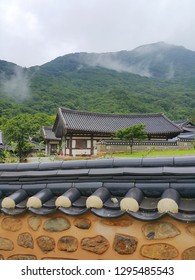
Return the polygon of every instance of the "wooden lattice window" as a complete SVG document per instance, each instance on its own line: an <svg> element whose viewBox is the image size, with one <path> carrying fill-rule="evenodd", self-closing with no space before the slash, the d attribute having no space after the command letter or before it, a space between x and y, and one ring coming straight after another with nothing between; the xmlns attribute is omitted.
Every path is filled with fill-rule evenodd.
<svg viewBox="0 0 195 280"><path fill-rule="evenodd" d="M85 139L77 139L76 142L76 149L86 149L87 147L87 140Z"/></svg>

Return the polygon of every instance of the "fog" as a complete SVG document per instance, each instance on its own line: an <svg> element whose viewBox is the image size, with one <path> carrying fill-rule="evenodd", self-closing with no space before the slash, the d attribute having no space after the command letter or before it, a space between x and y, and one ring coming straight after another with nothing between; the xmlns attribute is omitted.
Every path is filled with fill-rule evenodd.
<svg viewBox="0 0 195 280"><path fill-rule="evenodd" d="M9 97L14 99L19 102L29 99L30 95L31 95L30 86L30 81L26 70L16 66L14 67L14 71L13 73L9 78L4 76L3 78L1 75L1 82L2 92L3 92Z"/></svg>

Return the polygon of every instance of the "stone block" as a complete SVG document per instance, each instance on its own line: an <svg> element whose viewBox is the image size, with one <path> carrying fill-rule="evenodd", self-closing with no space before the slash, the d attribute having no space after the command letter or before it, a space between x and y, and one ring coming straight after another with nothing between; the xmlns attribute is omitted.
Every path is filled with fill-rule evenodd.
<svg viewBox="0 0 195 280"><path fill-rule="evenodd" d="M84 250L97 254L102 254L107 251L110 245L109 244L108 240L104 237L100 235L96 235L98 236L92 237L83 238L81 241L81 248Z"/></svg>
<svg viewBox="0 0 195 280"><path fill-rule="evenodd" d="M10 256L9 255L8 260L37 260L37 257L35 255L21 254L18 254Z"/></svg>
<svg viewBox="0 0 195 280"><path fill-rule="evenodd" d="M22 233L18 235L17 242L19 246L26 248L34 248L34 244L33 239L30 233L26 232L24 233Z"/></svg>
<svg viewBox="0 0 195 280"><path fill-rule="evenodd" d="M2 222L2 228L5 230L14 232L19 231L22 227L22 220L18 218L7 217L3 219Z"/></svg>
<svg viewBox="0 0 195 280"><path fill-rule="evenodd" d="M189 232L193 235L195 236L195 225L188 225L187 228L188 232Z"/></svg>
<svg viewBox="0 0 195 280"><path fill-rule="evenodd" d="M89 229L91 225L91 221L88 219L83 218L79 218L74 221L74 226L75 226L80 229Z"/></svg>
<svg viewBox="0 0 195 280"><path fill-rule="evenodd" d="M116 234L114 240L113 246L115 251L119 254L123 255L132 254L136 251L137 245L138 242L136 238L128 235L120 234Z"/></svg>
<svg viewBox="0 0 195 280"><path fill-rule="evenodd" d="M177 235L181 234L177 227L172 224L168 222L159 222L157 223L148 223L144 225L143 224L142 230L146 239L152 240L159 239L164 239L177 236Z"/></svg>
<svg viewBox="0 0 195 280"><path fill-rule="evenodd" d="M78 241L75 237L69 236L65 236L61 237L58 241L57 246L60 251L75 252L77 250L78 246Z"/></svg>
<svg viewBox="0 0 195 280"><path fill-rule="evenodd" d="M43 251L45 253L52 251L55 249L55 242L54 238L53 238L46 236L41 236L36 239L38 245L42 252Z"/></svg>
<svg viewBox="0 0 195 280"><path fill-rule="evenodd" d="M195 260L195 246L191 247L185 250L182 254L182 259L185 260Z"/></svg>
<svg viewBox="0 0 195 280"><path fill-rule="evenodd" d="M46 220L43 227L45 231L52 232L56 232L63 231L69 229L71 225L70 226L70 222L66 219L64 218L51 218L47 220Z"/></svg>
<svg viewBox="0 0 195 280"><path fill-rule="evenodd" d="M9 251L13 250L14 249L14 245L12 241L9 239L0 237L0 250Z"/></svg>
<svg viewBox="0 0 195 280"><path fill-rule="evenodd" d="M28 223L31 229L35 231L37 231L41 225L42 221L42 219L40 217L36 216L32 216L28 218Z"/></svg>
<svg viewBox="0 0 195 280"><path fill-rule="evenodd" d="M178 253L177 249L173 246L169 244L165 243L155 243L157 244L144 245L141 247L140 252L142 256L150 259L165 260L170 260L176 258L178 255Z"/></svg>

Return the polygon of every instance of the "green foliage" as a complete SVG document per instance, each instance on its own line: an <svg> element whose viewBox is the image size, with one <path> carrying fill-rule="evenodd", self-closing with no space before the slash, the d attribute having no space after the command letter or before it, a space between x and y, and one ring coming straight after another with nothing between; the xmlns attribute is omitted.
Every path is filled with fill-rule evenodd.
<svg viewBox="0 0 195 280"><path fill-rule="evenodd" d="M194 117L195 100L195 53L181 47L167 46L162 43L150 45L151 52L146 51L142 52L142 48L131 52L125 51L113 53L95 54L80 53L67 55L58 58L50 62L38 67L22 68L11 63L0 61L0 117L11 118L20 114L27 114L34 115L39 112L55 116L59 107L64 107L72 109L101 112L120 113L145 113L164 112L171 120L185 119ZM5 81L11 82L13 77L17 78L16 71L20 71L20 75L24 75L24 79L20 79L27 82L29 94L27 98L20 100L21 93L17 92L13 94L7 94L3 85ZM110 69L106 69L106 61L114 62L115 68L119 65L118 71ZM129 73L127 69L132 69L137 70L138 75ZM95 62L104 62L104 67ZM108 66L112 68L111 62Z"/></svg>
<svg viewBox="0 0 195 280"><path fill-rule="evenodd" d="M136 125L129 127L116 131L116 137L122 140L126 140L128 141L130 146L131 152L132 154L132 148L135 140L144 140L146 137L145 126L143 124L139 124L137 125Z"/></svg>
<svg viewBox="0 0 195 280"><path fill-rule="evenodd" d="M4 155L3 162L6 163L16 163L18 162L18 158L16 154L11 151L6 150L4 151Z"/></svg>
<svg viewBox="0 0 195 280"><path fill-rule="evenodd" d="M33 150L34 146L30 141L31 140L35 138L40 138L40 128L44 125L49 125L53 122L53 118L47 116L46 114L42 113L38 113L34 115L26 114L20 114L12 118L6 119L7 118L2 118L2 123L1 128L3 132L6 144L10 146L10 150L15 153L16 153L20 160L21 161Z"/></svg>
<svg viewBox="0 0 195 280"><path fill-rule="evenodd" d="M4 135L5 141L7 145L11 145L14 141L15 145L14 149L20 160L21 162L23 159L32 149L32 145L29 143L29 139L32 134L34 134L33 127L33 123L30 115L21 114L11 119L6 120L3 124L2 126L2 130Z"/></svg>
<svg viewBox="0 0 195 280"><path fill-rule="evenodd" d="M0 163L4 162L5 160L5 154L3 149L0 149Z"/></svg>
<svg viewBox="0 0 195 280"><path fill-rule="evenodd" d="M38 146L38 149L37 156L40 160L41 157L45 157L45 153L43 153L44 141L41 141Z"/></svg>

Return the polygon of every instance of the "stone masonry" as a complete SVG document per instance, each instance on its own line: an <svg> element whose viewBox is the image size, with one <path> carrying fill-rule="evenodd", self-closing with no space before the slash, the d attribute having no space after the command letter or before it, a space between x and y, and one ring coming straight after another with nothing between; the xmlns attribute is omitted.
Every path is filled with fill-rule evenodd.
<svg viewBox="0 0 195 280"><path fill-rule="evenodd" d="M195 223L190 224L184 223L174 220L169 217L162 218L161 220L152 222L142 222L127 216L115 219L102 219L90 213L77 217L67 216L57 211L56 213L46 216L38 216L31 213L26 213L22 215L11 217L1 213L0 216L0 259L5 260L24 260L59 259L114 259L127 259L142 260L146 259L169 260L195 260Z"/></svg>

